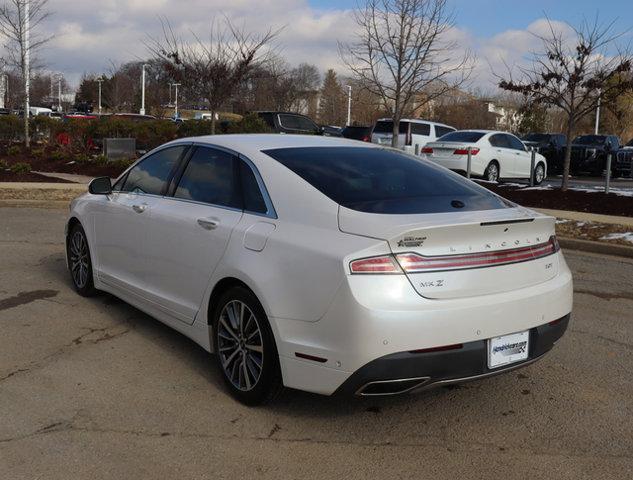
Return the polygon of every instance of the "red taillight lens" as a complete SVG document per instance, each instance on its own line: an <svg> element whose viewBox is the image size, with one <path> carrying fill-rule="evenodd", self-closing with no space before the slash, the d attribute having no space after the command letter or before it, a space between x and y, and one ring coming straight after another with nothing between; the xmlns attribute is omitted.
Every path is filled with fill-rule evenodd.
<svg viewBox="0 0 633 480"><path fill-rule="evenodd" d="M413 253L396 254L399 264L406 273L416 273L446 270L455 270L516 263L540 258L556 253L559 249L557 239L553 235L548 242L532 246L489 252L440 256L424 256Z"/></svg>
<svg viewBox="0 0 633 480"><path fill-rule="evenodd" d="M363 142L370 142L371 140L370 136L364 136L362 139Z"/></svg>
<svg viewBox="0 0 633 480"><path fill-rule="evenodd" d="M433 148L429 147L424 147L421 149L421 153L424 154L433 154Z"/></svg>
<svg viewBox="0 0 633 480"><path fill-rule="evenodd" d="M459 148L459 149L454 150L453 154L454 153L456 155L467 155L468 153L468 149ZM480 150L479 148L471 148L471 155L473 155L473 156L478 154Z"/></svg>
<svg viewBox="0 0 633 480"><path fill-rule="evenodd" d="M394 258L390 255L372 257L355 260L350 263L350 267L351 273L358 274L374 274L397 273L402 273L402 271Z"/></svg>

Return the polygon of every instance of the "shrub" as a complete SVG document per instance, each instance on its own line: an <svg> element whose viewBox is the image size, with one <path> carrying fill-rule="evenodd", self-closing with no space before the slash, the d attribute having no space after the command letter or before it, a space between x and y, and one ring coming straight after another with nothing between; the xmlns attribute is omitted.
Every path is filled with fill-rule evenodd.
<svg viewBox="0 0 633 480"><path fill-rule="evenodd" d="M15 156L19 155L22 151L21 147L17 145L12 145L14 146L10 146L7 150L7 154L10 156Z"/></svg>
<svg viewBox="0 0 633 480"><path fill-rule="evenodd" d="M0 170L5 170L9 169L9 165L6 160L2 159L0 159Z"/></svg>
<svg viewBox="0 0 633 480"><path fill-rule="evenodd" d="M93 162L97 164L98 165L106 165L110 163L110 162L107 157L108 156L102 155L98 155L93 158Z"/></svg>
<svg viewBox="0 0 633 480"><path fill-rule="evenodd" d="M229 123L226 129L226 133L268 133L271 131L267 124L256 114L247 114L239 121Z"/></svg>
<svg viewBox="0 0 633 480"><path fill-rule="evenodd" d="M45 150L42 146L42 148L32 148L31 150L31 154L34 156L39 157L43 157L45 154Z"/></svg>
<svg viewBox="0 0 633 480"><path fill-rule="evenodd" d="M89 163L91 159L90 158L87 154L83 153L79 153L74 156L74 158L75 162L80 163Z"/></svg>
<svg viewBox="0 0 633 480"><path fill-rule="evenodd" d="M211 135L211 120L188 120L179 124L177 134L179 138L196 136Z"/></svg>
<svg viewBox="0 0 633 480"><path fill-rule="evenodd" d="M17 174L22 173L29 173L31 170L31 165L27 163L23 162L19 162L14 164L9 168L12 172Z"/></svg>
<svg viewBox="0 0 633 480"><path fill-rule="evenodd" d="M4 115L0 117L0 139L7 141L15 141L23 139L23 124L21 120L18 116L14 115Z"/></svg>
<svg viewBox="0 0 633 480"><path fill-rule="evenodd" d="M66 158L67 154L61 150L55 150L49 154L51 160L53 160L58 161L63 159Z"/></svg>
<svg viewBox="0 0 633 480"><path fill-rule="evenodd" d="M134 163L137 159L135 158L132 158L128 159L120 159L113 162L110 163L112 163L116 166L124 170Z"/></svg>

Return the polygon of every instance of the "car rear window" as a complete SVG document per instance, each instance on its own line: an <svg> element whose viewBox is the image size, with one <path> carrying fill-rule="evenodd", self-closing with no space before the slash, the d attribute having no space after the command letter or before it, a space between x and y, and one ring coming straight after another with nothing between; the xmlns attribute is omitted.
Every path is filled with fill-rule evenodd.
<svg viewBox="0 0 633 480"><path fill-rule="evenodd" d="M459 210L463 211L486 210L504 208L512 205L483 188L439 166L391 149L355 147L302 147L267 150L263 152L285 166L335 202L345 207L362 212L388 214L440 213Z"/></svg>
<svg viewBox="0 0 633 480"><path fill-rule="evenodd" d="M389 133L389 134L393 133L393 121L378 121L375 126L373 130L374 133ZM407 134L409 122L400 121L399 126L399 134Z"/></svg>
<svg viewBox="0 0 633 480"><path fill-rule="evenodd" d="M470 143L474 143L480 140L486 133L481 132L465 131L455 131L442 136L437 140L442 141L459 142Z"/></svg>

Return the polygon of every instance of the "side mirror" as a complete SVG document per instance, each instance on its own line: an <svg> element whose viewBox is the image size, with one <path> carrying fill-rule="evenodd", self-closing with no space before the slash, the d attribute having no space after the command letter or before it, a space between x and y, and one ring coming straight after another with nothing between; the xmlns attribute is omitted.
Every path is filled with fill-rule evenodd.
<svg viewBox="0 0 633 480"><path fill-rule="evenodd" d="M92 180L88 186L88 190L90 194L99 195L106 195L112 193L112 186L110 177L99 177Z"/></svg>

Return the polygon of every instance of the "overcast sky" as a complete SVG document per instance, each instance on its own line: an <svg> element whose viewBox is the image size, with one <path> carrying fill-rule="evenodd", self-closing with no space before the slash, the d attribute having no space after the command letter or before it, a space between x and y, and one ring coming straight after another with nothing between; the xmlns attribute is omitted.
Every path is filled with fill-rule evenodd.
<svg viewBox="0 0 633 480"><path fill-rule="evenodd" d="M111 62L118 64L148 56L143 42L147 35L160 35L160 17L167 17L177 32L188 35L193 31L202 36L207 32L212 18L226 13L234 22L256 31L272 28L285 27L277 42L282 54L292 64L303 62L314 63L322 70L334 68L344 73L337 52L337 41L350 40L355 28L350 13L357 0L49 0L49 10L55 14L40 28L56 35L55 39L39 55L50 70L63 72L75 86L82 74L107 72ZM501 70L504 60L509 63L519 62L538 42L530 32L544 32L546 14L555 21L579 22L584 15L591 18L596 14L596 0L529 0L448 0L456 15L456 27L451 34L463 47L474 50L478 59L472 86L491 92L494 82L490 70ZM618 29L624 30L633 26L630 0L600 0L600 18L612 20L621 15L627 17L618 22Z"/></svg>

